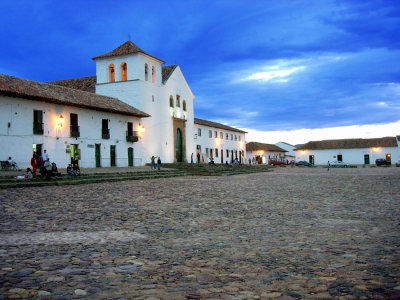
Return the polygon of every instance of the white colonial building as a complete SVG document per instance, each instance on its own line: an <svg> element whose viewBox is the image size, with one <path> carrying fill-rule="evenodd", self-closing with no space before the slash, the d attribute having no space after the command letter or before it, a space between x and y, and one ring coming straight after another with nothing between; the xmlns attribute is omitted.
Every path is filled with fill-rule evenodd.
<svg viewBox="0 0 400 300"><path fill-rule="evenodd" d="M229 163L233 162L237 159L241 164L245 159L245 151L246 147L245 140L245 136L246 132L235 128L218 123L195 118L194 120L195 130L196 151L193 157L194 162L209 162L212 158L215 163Z"/></svg>
<svg viewBox="0 0 400 300"><path fill-rule="evenodd" d="M234 156L242 159L245 153L245 132L219 123L194 119L194 96L178 65L163 66L164 61L145 52L132 42L128 41L110 52L93 58L96 64L96 76L84 77L45 83L26 80L6 75L0 75L0 160L6 160L10 156L22 167L28 167L34 150L40 155L46 149L51 161L63 167L78 159L81 167L138 166L149 162L151 156L159 156L163 162L188 162L199 153L202 161L211 156L222 159ZM199 130L216 132L230 135L228 140L205 139L198 135Z"/></svg>
<svg viewBox="0 0 400 300"><path fill-rule="evenodd" d="M288 159L286 155L286 150L281 148L276 145L256 142L250 142L246 144L246 157L252 161L252 163L263 164L268 164L270 160L282 161L286 162Z"/></svg>
<svg viewBox="0 0 400 300"><path fill-rule="evenodd" d="M334 140L312 141L296 148L296 161L302 161L304 160L316 165L327 165L328 161L341 161L348 164L363 165L375 164L375 160L382 158L394 163L400 160L400 136L395 137L390 137L366 139L346 139Z"/></svg>

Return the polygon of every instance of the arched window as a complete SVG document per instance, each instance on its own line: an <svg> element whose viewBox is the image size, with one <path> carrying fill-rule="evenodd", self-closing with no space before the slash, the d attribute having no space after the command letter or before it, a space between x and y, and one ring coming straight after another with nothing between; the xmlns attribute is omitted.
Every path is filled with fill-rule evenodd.
<svg viewBox="0 0 400 300"><path fill-rule="evenodd" d="M178 95L176 95L176 107L180 107L180 96Z"/></svg>
<svg viewBox="0 0 400 300"><path fill-rule="evenodd" d="M183 100L182 107L183 107L183 111L186 111L186 102L187 101Z"/></svg>
<svg viewBox="0 0 400 300"><path fill-rule="evenodd" d="M148 81L148 65L146 62L145 67L145 81Z"/></svg>
<svg viewBox="0 0 400 300"><path fill-rule="evenodd" d="M109 82L115 82L115 73L114 64L110 64L109 67Z"/></svg>
<svg viewBox="0 0 400 300"><path fill-rule="evenodd" d="M170 104L170 107L174 107L174 103L173 96L171 95L169 100Z"/></svg>
<svg viewBox="0 0 400 300"><path fill-rule="evenodd" d="M155 81L155 69L153 65L152 67L152 83L156 82Z"/></svg>
<svg viewBox="0 0 400 300"><path fill-rule="evenodd" d="M121 65L121 81L126 81L127 79L127 66L126 62L122 62Z"/></svg>

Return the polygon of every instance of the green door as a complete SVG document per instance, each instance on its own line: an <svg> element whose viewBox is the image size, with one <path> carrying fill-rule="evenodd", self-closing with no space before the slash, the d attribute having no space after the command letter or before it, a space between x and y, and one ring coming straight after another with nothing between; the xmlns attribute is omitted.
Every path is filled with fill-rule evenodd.
<svg viewBox="0 0 400 300"><path fill-rule="evenodd" d="M180 129L178 127L176 135L176 158L177 162L181 162L183 161L182 156L182 134Z"/></svg>
<svg viewBox="0 0 400 300"><path fill-rule="evenodd" d="M101 166L101 161L100 150L101 144L95 144L95 158L96 168L102 167Z"/></svg>
<svg viewBox="0 0 400 300"><path fill-rule="evenodd" d="M111 167L115 167L116 165L116 146L114 145L110 145L110 165Z"/></svg>
<svg viewBox="0 0 400 300"><path fill-rule="evenodd" d="M131 167L133 167L133 157L134 157L133 153L133 149L134 148L130 147L128 149L128 165Z"/></svg>
<svg viewBox="0 0 400 300"><path fill-rule="evenodd" d="M369 165L370 163L370 159L369 154L365 154L364 157L364 164Z"/></svg>

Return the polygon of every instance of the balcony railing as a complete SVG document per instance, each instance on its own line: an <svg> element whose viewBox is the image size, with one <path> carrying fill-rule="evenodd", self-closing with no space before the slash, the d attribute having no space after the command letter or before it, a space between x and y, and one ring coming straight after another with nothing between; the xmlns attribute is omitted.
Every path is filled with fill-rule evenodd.
<svg viewBox="0 0 400 300"><path fill-rule="evenodd" d="M138 136L138 132L136 131L127 131L126 134L126 141L129 142L138 142L139 138Z"/></svg>
<svg viewBox="0 0 400 300"><path fill-rule="evenodd" d="M33 134L41 134L41 136L44 132L44 127L43 123L37 122L33 122Z"/></svg>
<svg viewBox="0 0 400 300"><path fill-rule="evenodd" d="M102 139L110 139L110 130L107 128L102 128Z"/></svg>
<svg viewBox="0 0 400 300"><path fill-rule="evenodd" d="M80 127L76 125L70 125L70 137L76 137L74 138L80 137Z"/></svg>

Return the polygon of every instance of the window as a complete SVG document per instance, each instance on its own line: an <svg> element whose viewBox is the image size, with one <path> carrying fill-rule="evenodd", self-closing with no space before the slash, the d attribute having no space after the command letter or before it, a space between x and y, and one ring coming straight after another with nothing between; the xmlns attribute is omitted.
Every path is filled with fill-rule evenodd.
<svg viewBox="0 0 400 300"><path fill-rule="evenodd" d="M109 67L109 82L115 82L115 73L114 64L110 64Z"/></svg>
<svg viewBox="0 0 400 300"><path fill-rule="evenodd" d="M148 81L148 65L146 62L145 67L145 81Z"/></svg>
<svg viewBox="0 0 400 300"><path fill-rule="evenodd" d="M206 148L206 157L209 157L209 148Z"/></svg>
<svg viewBox="0 0 400 300"><path fill-rule="evenodd" d="M231 140L233 140L233 134L231 134Z"/></svg>
<svg viewBox="0 0 400 300"><path fill-rule="evenodd" d="M235 135L235 141L237 141L237 135Z"/></svg>
<svg viewBox="0 0 400 300"><path fill-rule="evenodd" d="M127 79L127 66L126 62L122 62L121 65L121 81L126 81Z"/></svg>
<svg viewBox="0 0 400 300"><path fill-rule="evenodd" d="M215 156L217 159L218 155L218 149L216 147L215 152Z"/></svg>
<svg viewBox="0 0 400 300"><path fill-rule="evenodd" d="M155 69L153 65L152 67L152 83L156 82L155 81Z"/></svg>
<svg viewBox="0 0 400 300"><path fill-rule="evenodd" d="M109 123L108 119L102 119L102 139L110 139L110 131L108 127L108 123Z"/></svg>
<svg viewBox="0 0 400 300"><path fill-rule="evenodd" d="M230 139L229 138L229 134L227 132L226 134L226 140Z"/></svg>
<svg viewBox="0 0 400 300"><path fill-rule="evenodd" d="M209 130L209 138L212 138L212 132L213 131Z"/></svg>
<svg viewBox="0 0 400 300"><path fill-rule="evenodd" d="M43 111L39 110L34 110L33 113L33 134L38 134L42 135L44 133L43 120Z"/></svg>
<svg viewBox="0 0 400 300"><path fill-rule="evenodd" d="M186 102L184 99L182 104L183 106L183 111L186 111Z"/></svg>
<svg viewBox="0 0 400 300"><path fill-rule="evenodd" d="M71 113L70 116L70 137L76 137L74 138L80 137L80 132L78 124L78 116L77 114Z"/></svg>
<svg viewBox="0 0 400 300"><path fill-rule="evenodd" d="M214 131L214 137L217 138L218 138L218 132L216 131Z"/></svg>
<svg viewBox="0 0 400 300"><path fill-rule="evenodd" d="M213 156L213 150L211 147L210 152L210 157L212 160Z"/></svg>
<svg viewBox="0 0 400 300"><path fill-rule="evenodd" d="M137 131L133 131L133 123L131 122L127 122L127 127L126 138L127 142L137 142L138 140L138 133Z"/></svg>
<svg viewBox="0 0 400 300"><path fill-rule="evenodd" d="M176 107L180 107L180 96L178 95L176 95Z"/></svg>
<svg viewBox="0 0 400 300"><path fill-rule="evenodd" d="M198 128L198 136L201 136L201 128Z"/></svg>
<svg viewBox="0 0 400 300"><path fill-rule="evenodd" d="M223 132L220 132L220 139L223 139Z"/></svg>
<svg viewBox="0 0 400 300"><path fill-rule="evenodd" d="M172 94L170 97L170 107L174 108L172 107L174 107L174 102Z"/></svg>
<svg viewBox="0 0 400 300"><path fill-rule="evenodd" d="M342 155L338 154L340 155L337 155L337 160L340 162L344 161L343 160Z"/></svg>
<svg viewBox="0 0 400 300"><path fill-rule="evenodd" d="M229 150L227 148L226 153L226 157L229 158Z"/></svg>
<svg viewBox="0 0 400 300"><path fill-rule="evenodd" d="M239 141L241 141L241 136L239 134Z"/></svg>

